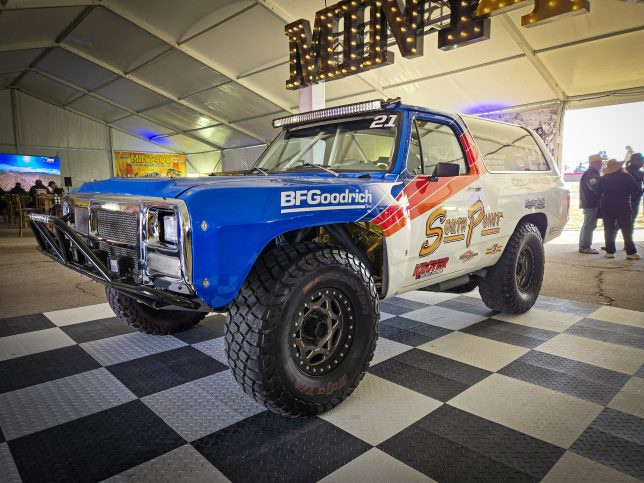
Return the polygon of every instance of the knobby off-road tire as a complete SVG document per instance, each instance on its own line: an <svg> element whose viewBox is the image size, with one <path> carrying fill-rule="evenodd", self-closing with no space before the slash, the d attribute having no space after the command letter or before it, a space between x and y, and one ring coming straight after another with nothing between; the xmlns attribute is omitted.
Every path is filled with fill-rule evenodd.
<svg viewBox="0 0 644 483"><path fill-rule="evenodd" d="M227 320L225 340L229 364L236 379L246 393L275 413L291 416L308 416L326 411L337 405L350 395L363 377L373 356L377 339L379 316L378 296L374 282L366 267L354 256L338 248L306 242L279 247L260 257L230 308Z"/></svg>
<svg viewBox="0 0 644 483"><path fill-rule="evenodd" d="M539 294L543 280L545 259L541 234L534 224L524 222L519 224L508 242L500 259L488 272L487 276L480 282L479 287L481 297L486 306L495 311L511 314L519 314L528 311L535 303Z"/></svg>
<svg viewBox="0 0 644 483"><path fill-rule="evenodd" d="M180 311L170 310L158 310L141 303L119 291L106 286L106 294L109 305L121 321L140 332L157 335L168 335L188 329L196 324L207 315L203 312Z"/></svg>

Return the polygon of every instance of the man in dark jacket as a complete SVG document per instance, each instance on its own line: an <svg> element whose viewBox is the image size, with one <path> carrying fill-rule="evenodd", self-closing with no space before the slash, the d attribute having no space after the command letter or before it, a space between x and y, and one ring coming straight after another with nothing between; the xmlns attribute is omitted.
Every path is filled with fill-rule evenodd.
<svg viewBox="0 0 644 483"><path fill-rule="evenodd" d="M20 183L16 182L13 188L10 189L9 194L25 195L27 193Z"/></svg>
<svg viewBox="0 0 644 483"><path fill-rule="evenodd" d="M630 203L631 195L635 194L639 188L634 179L622 169L623 163L611 158L603 172L604 176L600 178L598 189L600 200L599 208L604 222L604 229L606 258L615 258L615 242L617 227L621 230L627 255L627 259L636 260L640 259L633 241L633 224L631 218L631 208Z"/></svg>
<svg viewBox="0 0 644 483"><path fill-rule="evenodd" d="M584 217L584 221L580 231L579 248L579 253L592 254L598 254L599 252L591 247L592 243L593 233L597 225L597 213L599 198L597 190L599 185L600 173L603 161L600 154L589 155L589 168L585 171L580 180L580 207L583 211Z"/></svg>
<svg viewBox="0 0 644 483"><path fill-rule="evenodd" d="M639 212L640 202L643 194L644 174L642 170L644 162L644 156L640 153L635 153L631 155L630 160L627 164L626 169L627 173L632 176L639 188L637 192L631 196L630 202L631 204L631 213L633 225L634 225Z"/></svg>

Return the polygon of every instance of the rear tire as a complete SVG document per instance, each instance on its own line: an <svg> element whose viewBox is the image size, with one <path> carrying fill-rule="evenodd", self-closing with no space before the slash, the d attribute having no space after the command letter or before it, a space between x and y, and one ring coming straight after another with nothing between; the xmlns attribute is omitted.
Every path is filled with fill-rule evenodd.
<svg viewBox="0 0 644 483"><path fill-rule="evenodd" d="M236 379L245 392L272 411L283 415L294 416L314 415L331 409L350 395L364 375L373 356L376 344L379 318L378 297L374 281L364 265L354 256L340 249L307 242L292 244L277 248L261 257L255 265L229 310L226 327L226 346L229 364Z"/></svg>
<svg viewBox="0 0 644 483"><path fill-rule="evenodd" d="M121 292L110 287L106 287L106 294L109 305L121 321L140 332L157 335L167 335L182 331L190 328L200 321L206 316L206 312L201 312L166 310L159 310L139 302Z"/></svg>
<svg viewBox="0 0 644 483"><path fill-rule="evenodd" d="M537 300L543 280L545 259L542 237L537 227L531 223L522 222L518 226L509 241L501 257L495 265L489 269L487 276L479 284L481 297L486 306L495 311L511 314L519 314L528 311Z"/></svg>

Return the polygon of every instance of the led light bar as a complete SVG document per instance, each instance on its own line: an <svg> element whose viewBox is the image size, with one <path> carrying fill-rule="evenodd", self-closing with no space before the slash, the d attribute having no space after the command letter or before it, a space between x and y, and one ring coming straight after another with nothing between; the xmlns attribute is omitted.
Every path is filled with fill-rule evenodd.
<svg viewBox="0 0 644 483"><path fill-rule="evenodd" d="M358 114L382 110L383 108L400 103L400 98L384 100L380 99L357 103L336 107L317 110L295 115L280 118L273 120L273 128L281 128L298 124L329 119L347 116L347 115Z"/></svg>

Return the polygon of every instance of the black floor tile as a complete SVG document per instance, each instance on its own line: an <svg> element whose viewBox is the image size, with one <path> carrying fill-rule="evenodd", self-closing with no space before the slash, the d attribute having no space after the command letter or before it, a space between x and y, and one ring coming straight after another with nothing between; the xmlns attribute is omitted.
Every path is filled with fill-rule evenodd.
<svg viewBox="0 0 644 483"><path fill-rule="evenodd" d="M565 450L559 447L488 420L450 406L445 404L418 422L419 425L438 435L534 477L543 478L563 454Z"/></svg>
<svg viewBox="0 0 644 483"><path fill-rule="evenodd" d="M570 448L574 452L594 461L610 467L639 479L644 479L644 446L622 438L601 430L592 425L584 431L584 432Z"/></svg>
<svg viewBox="0 0 644 483"><path fill-rule="evenodd" d="M414 424L378 446L381 450L435 480L448 483L474 482L527 481L540 481L538 479L448 439L440 436L417 424Z"/></svg>
<svg viewBox="0 0 644 483"><path fill-rule="evenodd" d="M644 364L642 364L642 365L635 375L641 378L644 378Z"/></svg>
<svg viewBox="0 0 644 483"><path fill-rule="evenodd" d="M13 457L23 481L98 481L140 464L185 444L186 442L140 401L138 400L10 441L9 446Z"/></svg>
<svg viewBox="0 0 644 483"><path fill-rule="evenodd" d="M218 314L213 316L207 317L189 330L173 334L174 337L188 344L194 344L205 341L224 336L224 332L226 316L222 314Z"/></svg>
<svg viewBox="0 0 644 483"><path fill-rule="evenodd" d="M379 337L381 337L414 347L418 346L435 339L438 337L429 336L391 326L382 324L381 322L379 332ZM447 331L448 333L452 331Z"/></svg>
<svg viewBox="0 0 644 483"><path fill-rule="evenodd" d="M482 300L477 298L464 296L461 296L441 302L435 305L459 311L487 317L492 317L496 312L487 307Z"/></svg>
<svg viewBox="0 0 644 483"><path fill-rule="evenodd" d="M388 306L392 304L398 306L405 308L409 311L417 310L431 306L431 304L424 303L406 299L398 297L393 297L380 302L381 307L384 304ZM386 310L382 309L383 311L387 312ZM391 311L387 313L392 313Z"/></svg>
<svg viewBox="0 0 644 483"><path fill-rule="evenodd" d="M291 419L282 417L267 411L254 416L193 442L192 445L199 451L227 477L233 481L315 481L324 477L368 450L371 446L337 427L318 418L307 418Z"/></svg>
<svg viewBox="0 0 644 483"><path fill-rule="evenodd" d="M606 432L622 439L627 440L640 445L644 447L644 419L616 410L609 408L605 408L591 424L590 426L599 430ZM644 461L644 453L641 453L642 458Z"/></svg>
<svg viewBox="0 0 644 483"><path fill-rule="evenodd" d="M381 312L393 315L400 315L411 312L417 309L407 307L390 302L388 298L387 300L380 302L379 307ZM420 304L423 308L428 307L428 305Z"/></svg>
<svg viewBox="0 0 644 483"><path fill-rule="evenodd" d="M507 376L537 385L602 405L607 405L619 391L618 387L606 385L587 379L525 363L517 359L497 372L503 375Z"/></svg>
<svg viewBox="0 0 644 483"><path fill-rule="evenodd" d="M0 319L0 337L4 337L39 330L55 327L55 325L48 318L41 314L34 314L23 316Z"/></svg>
<svg viewBox="0 0 644 483"><path fill-rule="evenodd" d="M106 368L137 396L142 397L204 377L226 370L227 366L190 346L180 348L155 354L110 366Z"/></svg>
<svg viewBox="0 0 644 483"><path fill-rule="evenodd" d="M553 355L537 351L530 351L498 372L508 376L545 387L577 397L601 404L606 404L628 381L630 376L611 370Z"/></svg>
<svg viewBox="0 0 644 483"><path fill-rule="evenodd" d="M621 324L607 322L586 318L578 322L566 330L566 332L576 335L605 342L632 347L640 349L644 349L644 329Z"/></svg>
<svg viewBox="0 0 644 483"><path fill-rule="evenodd" d="M514 324L498 320L491 318L487 319L460 330L462 332L514 345L530 348L535 348L558 334L557 332Z"/></svg>
<svg viewBox="0 0 644 483"><path fill-rule="evenodd" d="M130 327L115 316L110 318L102 319L60 327L64 332L78 344L125 334L137 331Z"/></svg>
<svg viewBox="0 0 644 483"><path fill-rule="evenodd" d="M57 379L100 368L100 364L79 346L75 345L21 357L0 362L0 393L11 391Z"/></svg>
<svg viewBox="0 0 644 483"><path fill-rule="evenodd" d="M540 295L533 307L542 310L566 313L585 317L596 311L600 306L588 303L571 300Z"/></svg>
<svg viewBox="0 0 644 483"><path fill-rule="evenodd" d="M1 426L0 429L0 443L2 443L6 441L6 437L5 439Z"/></svg>
<svg viewBox="0 0 644 483"><path fill-rule="evenodd" d="M420 393L444 402L454 397L492 373L451 359L446 358L417 349L413 349L383 362L372 367L369 372Z"/></svg>
<svg viewBox="0 0 644 483"><path fill-rule="evenodd" d="M406 318L403 316L396 316L381 322L381 326L387 326L399 329L429 337L433 340L434 339L446 335L452 331L452 330Z"/></svg>

